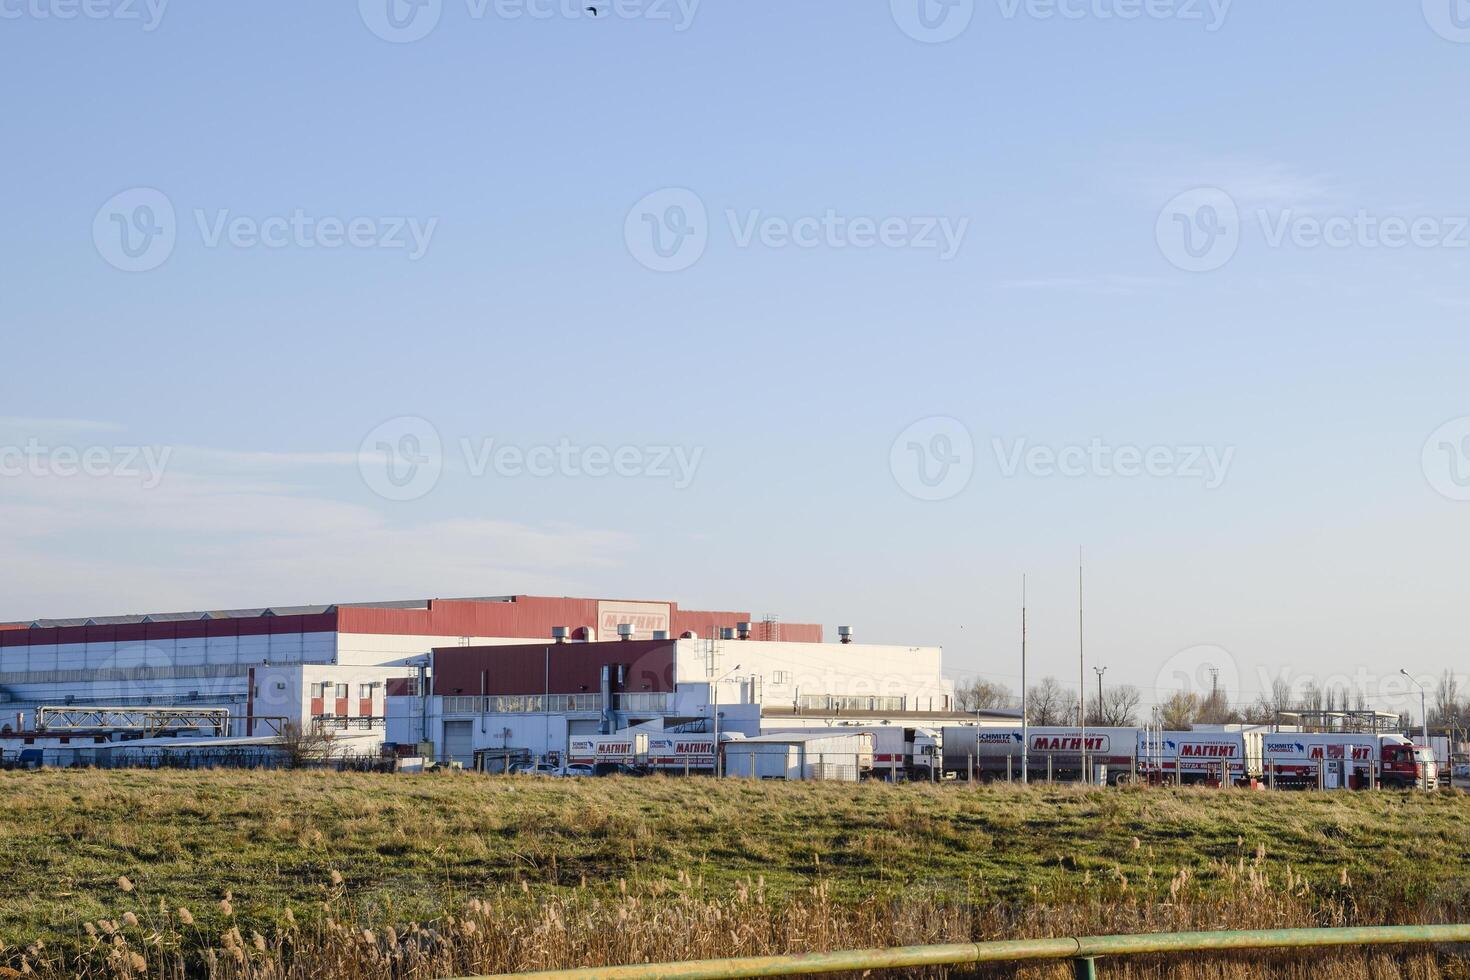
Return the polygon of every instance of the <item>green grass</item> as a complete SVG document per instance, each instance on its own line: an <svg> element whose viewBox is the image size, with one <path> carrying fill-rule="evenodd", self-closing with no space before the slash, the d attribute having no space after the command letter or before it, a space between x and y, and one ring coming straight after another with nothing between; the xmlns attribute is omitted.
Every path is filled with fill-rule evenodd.
<svg viewBox="0 0 1470 980"><path fill-rule="evenodd" d="M1327 794L999 787L800 784L664 779L536 780L454 775L401 776L289 772L0 772L0 947L75 936L83 921L120 913L120 904L187 906L204 926L222 920L216 904L228 889L240 922L278 923L286 908L310 917L332 891L331 873L339 872L360 916L380 922L422 921L463 900L524 881L538 892L584 886L593 892L675 879L682 871L715 897L759 876L775 897L808 888L819 878L838 900L917 892L1021 904L1038 894L1084 893L1092 879L1166 880L1180 869L1204 870L1266 857L1265 866L1282 877L1288 868L1319 893L1328 894L1349 876L1356 902L1369 895L1384 908L1462 907L1470 886L1470 796L1393 793ZM124 897L118 876L128 876L137 890Z"/></svg>

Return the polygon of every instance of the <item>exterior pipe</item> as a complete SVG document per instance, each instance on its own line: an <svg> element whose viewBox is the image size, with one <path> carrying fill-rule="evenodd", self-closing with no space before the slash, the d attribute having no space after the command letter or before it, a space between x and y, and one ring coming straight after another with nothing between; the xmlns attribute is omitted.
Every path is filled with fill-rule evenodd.
<svg viewBox="0 0 1470 980"><path fill-rule="evenodd" d="M809 975L855 971L1044 960L1073 960L1079 976L1088 976L1082 965L1096 958L1148 954L1430 943L1470 943L1470 924L1438 925L1173 933L1020 940L906 947L562 970L461 978L465 980L710 980Z"/></svg>

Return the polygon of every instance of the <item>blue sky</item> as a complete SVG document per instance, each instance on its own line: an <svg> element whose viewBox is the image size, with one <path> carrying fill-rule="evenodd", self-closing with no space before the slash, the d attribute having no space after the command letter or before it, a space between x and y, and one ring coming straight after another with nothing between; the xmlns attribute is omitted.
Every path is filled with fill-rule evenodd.
<svg viewBox="0 0 1470 980"><path fill-rule="evenodd" d="M600 3L604 16L541 0L452 0L394 12L418 41L387 29L387 3L213 5L112 0L33 0L0 0L0 78L6 83L0 289L8 379L0 398L0 618L518 591L660 597L857 626L869 640L944 644L951 668L1015 684L1019 577L1030 574L1035 670L1075 676L1075 549L1088 554L1089 658L1154 699L1199 663L1224 663L1248 701L1272 675L1360 684L1393 706L1400 665L1426 676L1464 664L1465 444L1470 414L1470 196L1463 177L1470 137L1455 107L1470 75L1470 45L1449 1L1341 4L1069 0L1051 17L1045 0L921 0L944 43L925 41L916 0L866 3ZM1045 461L1089 448L1156 455L1155 475L1122 476L1090 455L1070 477ZM439 471L427 487L383 485L380 442ZM565 447L546 477L492 456L499 446L534 455ZM648 233L697 230L662 272ZM165 222L170 236L150 238L135 272L118 236ZM98 451L96 473L72 474L64 449ZM624 475L585 473L625 446ZM166 462L150 480L145 449Z"/></svg>

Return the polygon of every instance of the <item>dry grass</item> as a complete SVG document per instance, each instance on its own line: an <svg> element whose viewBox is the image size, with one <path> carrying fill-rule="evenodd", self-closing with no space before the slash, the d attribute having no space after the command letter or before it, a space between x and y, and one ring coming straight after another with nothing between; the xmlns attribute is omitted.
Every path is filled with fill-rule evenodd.
<svg viewBox="0 0 1470 980"><path fill-rule="evenodd" d="M543 781L284 773L52 773L0 776L0 848L8 871L0 886L0 963L44 977L424 978L557 967L930 942L1125 932L1466 920L1469 806L1460 798L992 788L784 785L665 780ZM1468 978L1462 962L1442 950L1108 964L1106 977ZM982 975L1062 978L1066 968L1027 967Z"/></svg>

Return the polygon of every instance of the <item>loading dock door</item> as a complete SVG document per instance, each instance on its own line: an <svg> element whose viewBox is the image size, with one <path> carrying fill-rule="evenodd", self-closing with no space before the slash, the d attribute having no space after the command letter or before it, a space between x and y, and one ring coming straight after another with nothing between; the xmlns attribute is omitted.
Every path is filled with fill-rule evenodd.
<svg viewBox="0 0 1470 980"><path fill-rule="evenodd" d="M473 763L473 721L445 721L444 726L444 762L459 762L468 767Z"/></svg>

